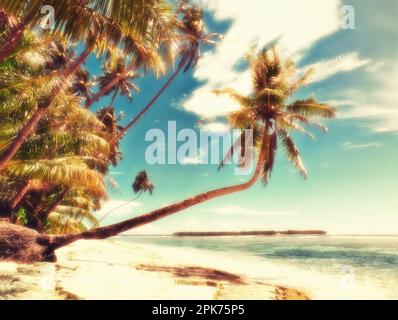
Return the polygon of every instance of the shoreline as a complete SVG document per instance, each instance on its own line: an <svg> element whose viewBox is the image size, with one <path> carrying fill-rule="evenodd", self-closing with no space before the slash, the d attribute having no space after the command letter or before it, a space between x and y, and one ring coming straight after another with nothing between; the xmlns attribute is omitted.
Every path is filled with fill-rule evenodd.
<svg viewBox="0 0 398 320"><path fill-rule="evenodd" d="M283 285L278 285L244 273L242 269L229 268L231 256L204 252L198 253L189 249L125 243L119 240L112 239L97 241L81 241L57 251L58 262L54 263L39 263L30 265L0 262L0 299L80 299L163 300L227 300L231 299L278 300L308 300L311 296L302 290Z"/></svg>

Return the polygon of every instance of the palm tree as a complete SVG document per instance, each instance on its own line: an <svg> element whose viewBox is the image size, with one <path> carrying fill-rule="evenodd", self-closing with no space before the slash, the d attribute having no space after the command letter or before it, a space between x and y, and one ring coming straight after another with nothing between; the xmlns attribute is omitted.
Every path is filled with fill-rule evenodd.
<svg viewBox="0 0 398 320"><path fill-rule="evenodd" d="M153 183L150 180L148 175L146 171L142 171L137 174L137 175L132 185L133 190L135 194L139 194L136 197L107 212L107 213L103 215L99 221L100 222L102 221L113 212L135 201L140 197L143 192L148 192L151 196L155 187Z"/></svg>
<svg viewBox="0 0 398 320"><path fill-rule="evenodd" d="M121 118L122 118L122 114L118 116L115 113L113 106L107 106L97 111L97 117L100 122L103 123L103 127L100 130L102 136L109 144L110 149L107 158L108 164L112 164L113 166L117 166L118 162L122 159L122 154L119 148L119 143L110 143L117 135L121 129L118 123Z"/></svg>
<svg viewBox="0 0 398 320"><path fill-rule="evenodd" d="M132 70L131 66L127 67L124 62L125 61L121 58L117 61L116 65L111 68L107 68L104 73L100 76L98 82L100 90L95 95L91 97L86 100L85 108L87 109L91 107L91 105L97 101L102 97L109 94L114 91L111 105L120 91L121 96L125 96L131 100L132 100L132 90L139 93L139 88L131 81L136 79L141 76L133 70Z"/></svg>
<svg viewBox="0 0 398 320"><path fill-rule="evenodd" d="M157 51L160 44L164 44L164 38L169 39L174 23L171 13L171 6L164 0L138 1L132 0L131 7L121 9L115 1L95 1L83 0L73 5L66 5L65 11L61 11L64 5L59 5L59 1L46 1L47 6L52 3L57 10L55 16L61 17L55 24L63 33L66 39L73 41L82 40L86 42L86 47L78 57L61 71L57 81L51 89L48 95L38 100L36 110L25 124L12 142L0 157L0 171L4 170L28 136L30 135L39 122L47 113L55 98L64 88L69 77L77 71L95 48L99 56L107 54L118 46L128 55L134 56L145 66L153 66L158 67L159 61ZM31 1L26 6L22 0L17 6L13 1L3 0L0 4L5 9L16 15L26 13L26 19L31 16L36 17L43 1Z"/></svg>
<svg viewBox="0 0 398 320"><path fill-rule="evenodd" d="M154 189L154 185L153 184L150 180L146 171L141 171L136 177L134 181L132 186L134 193L138 193L147 192L152 195Z"/></svg>
<svg viewBox="0 0 398 320"><path fill-rule="evenodd" d="M1 43L6 45L0 49L0 63L2 63L15 49L19 43L20 40L25 29L25 27L22 23L18 23L17 19L7 13L4 9L0 7L0 24L3 31L0 37Z"/></svg>
<svg viewBox="0 0 398 320"><path fill-rule="evenodd" d="M102 55L109 47L116 47L120 44L125 52L139 52L144 53L153 39L155 43L170 31L169 26L172 22L170 18L171 6L164 0L125 0L123 7L118 0L107 0L101 1L93 0L65 1L61 2L57 0L32 0L28 1L16 0L0 0L1 18L14 21L5 39L1 39L4 44L0 50L0 63L4 61L17 46L24 31L30 28L40 28L43 17L41 10L44 5L54 7L54 26L49 32L53 33L62 32L70 42L87 41L91 36L92 27L95 25L97 37L102 38L102 43L98 48ZM148 50L145 54L151 54Z"/></svg>
<svg viewBox="0 0 398 320"><path fill-rule="evenodd" d="M309 133L302 125L314 125L325 129L325 125L312 121L317 118L332 118L336 113L335 109L328 105L316 102L313 97L288 104L288 98L298 89L307 83L312 72L312 69L301 77L291 80L295 74L295 68L291 59L283 62L277 54L275 48L270 51L266 48L257 55L248 56L253 80L253 93L249 96L243 96L230 89L219 90L217 94L227 94L237 101L241 107L239 111L232 113L229 118L231 126L242 130L251 129L253 134L254 146L258 151L257 163L251 178L247 182L206 192L128 220L110 226L93 229L78 234L58 236L51 239L51 247L55 249L80 239L103 239L142 225L147 224L203 202L222 196L242 191L254 185L260 177L267 183L274 166L275 156L277 150L278 140L285 150L288 158L305 177L307 173L300 158L300 153L291 136L291 131ZM244 157L250 157L246 153Z"/></svg>
<svg viewBox="0 0 398 320"><path fill-rule="evenodd" d="M237 111L230 114L229 119L230 125L234 128L252 130L254 145L259 145L261 141L262 124L265 123L272 130L267 147L268 157L264 163L263 174L264 182L267 182L274 166L276 150L279 142L284 148L287 158L301 174L306 179L307 172L302 162L299 151L291 136L292 130L305 134L314 139L313 135L304 126L312 125L326 132L326 127L321 123L314 121L318 118L333 118L337 112L334 108L326 104L317 102L314 97L296 101L288 104L288 98L297 90L308 83L313 72L312 68L299 78L293 78L297 74L293 60L289 60L282 62L274 46L271 51L266 48L258 55L248 55L248 59L252 73L253 85L253 93L249 96L244 96L231 89L216 90L215 93L219 95L228 95L242 107ZM249 155L245 155L245 147L241 144L246 140L241 137L233 144L240 146L244 161ZM232 155L232 149L227 154L220 166L221 168Z"/></svg>
<svg viewBox="0 0 398 320"><path fill-rule="evenodd" d="M93 79L90 79L90 75L88 71L87 70L82 68L76 72L70 91L71 93L86 99L86 101L89 99L92 93L91 91L91 87L95 85Z"/></svg>
<svg viewBox="0 0 398 320"><path fill-rule="evenodd" d="M177 69L176 69L168 80L151 100L134 119L130 121L124 129L120 133L117 138L118 139L122 138L141 118L154 104L164 92L173 82L182 70L185 72L191 68L195 67L199 60L200 56L200 47L202 44L209 45L213 45L217 43L212 39L219 37L219 34L206 34L203 19L203 10L193 6L185 6L186 1L182 0L176 13L184 15L178 26L180 33L178 39L180 42L178 52L180 59Z"/></svg>
<svg viewBox="0 0 398 320"><path fill-rule="evenodd" d="M241 109L231 114L229 118L231 125L242 130L252 129L255 150L258 151L257 162L251 178L244 183L208 191L137 217L109 226L96 228L78 233L54 236L33 233L28 229L18 228L11 225L0 228L0 239L13 236L26 244L23 249L12 243L2 243L3 247L7 245L11 249L6 251L2 258L12 258L26 262L26 251L29 252L30 261L55 260L54 250L81 239L101 239L113 236L133 228L153 222L185 209L221 196L227 195L246 190L256 183L261 176L267 182L273 167L278 143L278 137L287 154L289 159L304 176L306 172L301 161L299 152L291 137L291 132L296 131L307 133L303 125L315 125L324 129L327 128L313 120L317 118L332 118L335 114L335 109L326 104L317 103L314 98L310 98L288 103L288 97L307 82L311 71L299 78L293 78L294 70L294 65L290 60L283 62L273 49L271 54L265 48L256 56L250 56L249 60L253 79L253 93L249 96L243 96L232 90L226 89L216 92L220 94L228 94L241 105ZM28 179L35 179L41 169L34 167L42 167L42 163L48 160L41 160L41 163L24 164L22 170L17 162L14 166L20 171L25 172ZM45 172L52 172L54 164L47 163L40 173L40 177L46 176ZM79 172L79 181L90 180L90 173ZM68 174L69 179L73 181L78 177ZM58 164L65 164L65 159L59 159ZM75 232L80 228L76 225ZM144 181L148 179L138 179Z"/></svg>

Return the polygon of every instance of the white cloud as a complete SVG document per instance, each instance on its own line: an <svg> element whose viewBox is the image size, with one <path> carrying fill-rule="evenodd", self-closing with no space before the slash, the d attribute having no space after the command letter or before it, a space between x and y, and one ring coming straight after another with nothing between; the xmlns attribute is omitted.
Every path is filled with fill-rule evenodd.
<svg viewBox="0 0 398 320"><path fill-rule="evenodd" d="M384 65L385 67L386 62L385 61L382 61L375 63L367 67L366 70L367 71L372 73L377 71L380 70Z"/></svg>
<svg viewBox="0 0 398 320"><path fill-rule="evenodd" d="M134 209L143 205L140 202L136 201L128 202L131 200L112 200L107 202L103 205L103 206L100 211L95 212L95 216L100 219L105 215L109 213L109 214L106 219L110 217L118 216L127 214L131 215L134 213Z"/></svg>
<svg viewBox="0 0 398 320"><path fill-rule="evenodd" d="M197 89L186 100L182 106L187 110L205 116L222 115L237 108L236 104L228 98L215 96L211 91L217 88L230 87L237 90L243 94L249 94L251 84L249 71L242 72L235 69L234 65L242 59L249 48L255 45L259 48L280 36L279 48L285 55L297 57L302 51L321 38L338 30L340 23L339 9L341 5L340 0L247 0L243 2L239 0L195 0L213 13L217 20L232 20L232 25L216 47L214 51L204 54L195 71L195 78L205 83L205 85Z"/></svg>
<svg viewBox="0 0 398 320"><path fill-rule="evenodd" d="M346 142L342 145L345 150L362 149L370 148L375 147L381 147L381 144L379 143L371 142L373 143L361 144L355 144L350 141L349 141L347 142Z"/></svg>
<svg viewBox="0 0 398 320"><path fill-rule="evenodd" d="M354 100L346 99L337 100L339 99L331 99L333 100L328 100L323 102L326 103L332 106L337 107L355 106L358 103Z"/></svg>
<svg viewBox="0 0 398 320"><path fill-rule="evenodd" d="M382 68L380 72L374 75L374 90L363 91L365 90L347 90L345 94L348 98L355 97L357 102L351 107L341 112L340 118L354 118L367 120L368 124L367 125L375 132L398 132L398 80L398 64L394 63L393 65L389 64Z"/></svg>
<svg viewBox="0 0 398 320"><path fill-rule="evenodd" d="M306 66L304 69L314 68L315 72L311 80L312 83L322 81L336 74L343 72L347 72L352 71L358 68L363 67L370 64L371 60L365 59L361 59L356 51L348 54L342 55L333 59L325 60L320 61L314 64Z"/></svg>
<svg viewBox="0 0 398 320"><path fill-rule="evenodd" d="M211 122L203 125L201 125L201 129L207 131L209 131L215 133L225 133L230 131L230 127L225 123L219 122Z"/></svg>
<svg viewBox="0 0 398 320"><path fill-rule="evenodd" d="M180 164L185 165L194 165L201 164L202 162L200 157L198 156L196 157L186 157L180 160Z"/></svg>
<svg viewBox="0 0 398 320"><path fill-rule="evenodd" d="M183 165L195 165L205 163L205 160L206 152L205 152L201 149L199 149L197 155L189 156L185 157L181 159L178 159L179 163Z"/></svg>
<svg viewBox="0 0 398 320"><path fill-rule="evenodd" d="M212 210L215 213L223 215L230 215L251 216L266 216L285 215L295 215L299 213L295 211L278 212L274 212L264 211L236 206L230 205L232 206L228 206L216 208Z"/></svg>

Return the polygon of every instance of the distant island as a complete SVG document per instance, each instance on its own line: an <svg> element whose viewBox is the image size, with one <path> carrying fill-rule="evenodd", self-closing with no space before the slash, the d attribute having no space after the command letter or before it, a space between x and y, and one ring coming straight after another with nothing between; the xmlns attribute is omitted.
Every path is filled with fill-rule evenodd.
<svg viewBox="0 0 398 320"><path fill-rule="evenodd" d="M252 231L230 232L180 232L174 233L171 235L178 237L196 236L198 237L221 236L267 236L290 235L326 235L328 232L321 230L288 230L286 231Z"/></svg>

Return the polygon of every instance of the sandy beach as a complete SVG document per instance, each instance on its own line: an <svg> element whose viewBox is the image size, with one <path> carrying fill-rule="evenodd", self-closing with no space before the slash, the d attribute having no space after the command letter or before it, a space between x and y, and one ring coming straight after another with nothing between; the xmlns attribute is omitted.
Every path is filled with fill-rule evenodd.
<svg viewBox="0 0 398 320"><path fill-rule="evenodd" d="M11 263L0 263L0 299L159 299L183 300L198 299L264 299L269 300L292 299L310 299L309 295L301 290L269 283L241 272L236 273L237 265L231 267L231 261L232 257L220 255L215 256L197 253L178 248L171 248L125 243L115 240L105 241L81 241L62 249L57 252L58 259L57 263L39 263L32 265L26 265Z"/></svg>

